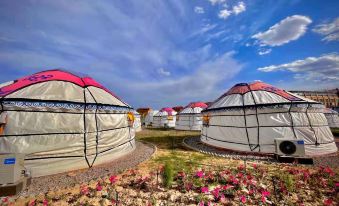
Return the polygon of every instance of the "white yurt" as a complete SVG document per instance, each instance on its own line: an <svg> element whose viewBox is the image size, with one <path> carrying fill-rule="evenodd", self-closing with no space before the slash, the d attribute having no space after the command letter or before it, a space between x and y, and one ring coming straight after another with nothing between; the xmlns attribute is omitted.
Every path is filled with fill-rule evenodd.
<svg viewBox="0 0 339 206"><path fill-rule="evenodd" d="M326 108L324 112L326 118L328 123L328 126L331 128L339 128L339 119L338 112L337 112L334 110L327 108Z"/></svg>
<svg viewBox="0 0 339 206"><path fill-rule="evenodd" d="M142 130L141 123L141 116L138 112L134 110L134 120L133 127L135 130L135 132L140 132Z"/></svg>
<svg viewBox="0 0 339 206"><path fill-rule="evenodd" d="M62 70L50 70L37 73L14 81L0 88L0 121L0 153L25 153L25 166L31 173L33 177L42 176L89 167L111 161L116 158L129 153L135 148L135 136L133 126L133 115L132 108L111 92L91 78L79 76Z"/></svg>
<svg viewBox="0 0 339 206"><path fill-rule="evenodd" d="M175 114L176 116L177 112L171 108L162 108L158 113L153 116L153 127L158 127L173 128L175 127L175 123L176 119Z"/></svg>
<svg viewBox="0 0 339 206"><path fill-rule="evenodd" d="M151 110L146 114L145 119L145 125L148 126L152 126L153 124L153 117L160 111L156 110Z"/></svg>
<svg viewBox="0 0 339 206"><path fill-rule="evenodd" d="M204 123L201 135L201 141L206 144L221 148L246 152L275 153L275 139L302 139L305 147L305 154L309 156L321 155L336 152L337 148L334 142L334 138L327 124L327 121L323 113L324 106L317 102L304 98L269 85L262 82L255 82L250 84L244 83L237 84L211 104L209 107L202 111Z"/></svg>
<svg viewBox="0 0 339 206"><path fill-rule="evenodd" d="M180 130L193 130L200 131L202 127L202 118L201 111L207 107L206 103L200 102L192 102L183 109L176 117L176 124L175 129Z"/></svg>

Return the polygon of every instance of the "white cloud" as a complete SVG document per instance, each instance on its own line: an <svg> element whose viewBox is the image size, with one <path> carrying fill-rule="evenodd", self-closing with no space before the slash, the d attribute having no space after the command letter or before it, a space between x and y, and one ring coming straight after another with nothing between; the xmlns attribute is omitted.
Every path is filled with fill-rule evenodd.
<svg viewBox="0 0 339 206"><path fill-rule="evenodd" d="M322 35L325 36L322 40L325 41L339 41L339 18L336 18L333 22L316 25L313 31Z"/></svg>
<svg viewBox="0 0 339 206"><path fill-rule="evenodd" d="M195 6L194 8L194 12L199 14L203 14L205 12L203 7Z"/></svg>
<svg viewBox="0 0 339 206"><path fill-rule="evenodd" d="M212 5L221 4L225 2L227 0L208 0L210 1Z"/></svg>
<svg viewBox="0 0 339 206"><path fill-rule="evenodd" d="M163 76L169 76L172 74L170 72L163 68L161 68L157 70L158 74L162 75Z"/></svg>
<svg viewBox="0 0 339 206"><path fill-rule="evenodd" d="M232 7L232 10L230 10L228 9L226 4L224 5L225 9L220 10L218 14L218 17L222 19L227 19L230 15L235 14L233 15L237 15L245 11L246 11L246 6L244 2L240 1L238 4Z"/></svg>
<svg viewBox="0 0 339 206"><path fill-rule="evenodd" d="M271 27L266 31L264 32L260 32L252 36L252 38L255 38L261 46L269 45L270 46L279 46L287 43L291 41L296 40L302 36L306 31L308 26L312 21L309 17L305 16L298 15L294 15L286 18Z"/></svg>
<svg viewBox="0 0 339 206"><path fill-rule="evenodd" d="M226 19L232 14L232 11L231 11L227 9L222 9L224 10L220 10L218 16L219 18Z"/></svg>
<svg viewBox="0 0 339 206"><path fill-rule="evenodd" d="M241 1L241 2L238 3L238 5L233 6L233 12L236 16L237 15L240 13L244 12L246 9L245 3Z"/></svg>
<svg viewBox="0 0 339 206"><path fill-rule="evenodd" d="M305 59L301 60L297 60L290 63L283 64L279 65L273 65L266 67L258 68L259 71L267 72L280 71L289 71L297 74L293 78L299 79L303 78L308 80L321 81L339 81L339 55L335 53L330 54L326 54L319 57L309 57Z"/></svg>
<svg viewBox="0 0 339 206"><path fill-rule="evenodd" d="M259 49L259 50L258 54L261 55L265 55L271 53L272 49Z"/></svg>

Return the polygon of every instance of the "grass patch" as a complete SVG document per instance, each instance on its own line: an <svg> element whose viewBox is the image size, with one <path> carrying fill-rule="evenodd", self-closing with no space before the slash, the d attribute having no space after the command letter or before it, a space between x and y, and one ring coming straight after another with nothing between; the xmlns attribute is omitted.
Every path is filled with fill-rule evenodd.
<svg viewBox="0 0 339 206"><path fill-rule="evenodd" d="M175 173L173 169L173 164L170 162L166 162L164 168L164 172L163 176L164 182L165 187L170 188L172 186L174 178L174 175Z"/></svg>

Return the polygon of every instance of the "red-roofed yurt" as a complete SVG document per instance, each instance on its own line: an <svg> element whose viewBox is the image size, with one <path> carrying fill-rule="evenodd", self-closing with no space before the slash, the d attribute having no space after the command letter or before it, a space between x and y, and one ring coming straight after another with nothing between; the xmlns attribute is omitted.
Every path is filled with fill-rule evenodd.
<svg viewBox="0 0 339 206"><path fill-rule="evenodd" d="M202 102L193 102L189 104L177 115L177 116L175 129L180 130L195 130L200 131L202 127L202 118L201 111L206 108L208 108L206 104Z"/></svg>
<svg viewBox="0 0 339 206"><path fill-rule="evenodd" d="M167 107L168 108L162 108L158 113L153 116L153 127L158 127L173 128L175 127L175 123L176 119L175 114L176 116L177 112L171 108Z"/></svg>
<svg viewBox="0 0 339 206"><path fill-rule="evenodd" d="M0 124L3 129L0 132L0 153L25 153L25 167L30 170L33 177L52 174L89 167L111 161L116 158L130 152L135 148L133 122L133 112L131 107L107 89L88 76L83 77L61 70L51 70L41 72L4 84L0 88L1 116L4 121Z"/></svg>
<svg viewBox="0 0 339 206"><path fill-rule="evenodd" d="M209 107L202 112L204 121L201 137L201 141L212 146L234 150L249 152L272 153L276 152L276 141L292 140L296 140L297 144L303 144L305 155L310 156L327 154L336 152L337 148L334 142L334 138L328 126L327 121L323 113L324 106L317 102L299 96L277 88L262 82L255 82L250 84L244 83L237 84L211 104ZM292 150L294 146L286 142L287 147L283 150Z"/></svg>

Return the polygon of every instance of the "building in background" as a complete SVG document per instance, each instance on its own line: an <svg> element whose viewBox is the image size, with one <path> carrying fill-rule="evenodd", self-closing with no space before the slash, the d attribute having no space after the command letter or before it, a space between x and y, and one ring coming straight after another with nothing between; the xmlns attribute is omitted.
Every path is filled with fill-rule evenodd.
<svg viewBox="0 0 339 206"><path fill-rule="evenodd" d="M310 99L316 101L320 102L326 106L327 108L331 108L335 110L338 110L339 106L339 90L338 88L336 89L329 90L323 91L289 91L296 94Z"/></svg>

